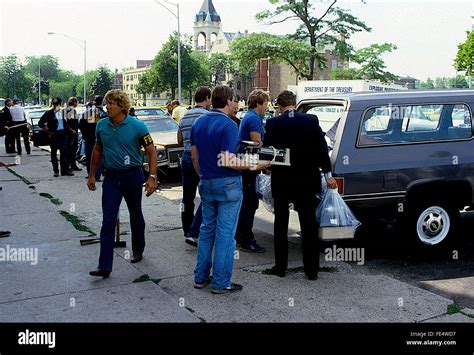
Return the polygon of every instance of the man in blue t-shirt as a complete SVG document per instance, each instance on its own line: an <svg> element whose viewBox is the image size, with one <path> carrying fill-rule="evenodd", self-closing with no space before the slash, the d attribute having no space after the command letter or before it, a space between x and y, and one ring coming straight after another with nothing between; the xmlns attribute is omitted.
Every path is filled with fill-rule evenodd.
<svg viewBox="0 0 474 355"><path fill-rule="evenodd" d="M237 124L230 119L229 115L233 109L233 90L227 86L219 85L213 89L211 99L214 110L198 118L192 126L190 139L193 164L201 178L199 189L202 205L202 216L203 220L201 225L195 274L195 288L201 289L211 283L211 292L217 294L231 293L242 290L242 285L231 283L235 245L234 237L242 199L242 183L240 170L259 169L265 168L269 165L258 166L243 161L235 156L238 137L238 131ZM212 281L210 277L211 266L213 275ZM215 255L211 261L213 250Z"/></svg>
<svg viewBox="0 0 474 355"><path fill-rule="evenodd" d="M141 207L142 191L144 180L142 169L143 158L141 152L143 146L150 162L150 174L147 180L145 189L147 198L155 191L156 185L157 157L153 141L145 124L128 114L130 107L130 100L122 90L110 90L105 97L107 104L107 117L98 121L96 127L96 141L92 153L87 185L90 191L96 190L96 171L103 157L106 173L103 184L102 199L103 220L100 235L100 255L98 268L88 274L108 278L112 270L115 229L120 205L123 197L129 209L133 255L131 259L131 263L141 262L145 244L145 223Z"/></svg>
<svg viewBox="0 0 474 355"><path fill-rule="evenodd" d="M261 253L266 252L264 248L257 244L252 230L254 221L255 213L258 208L259 202L256 190L256 179L258 171L242 171L243 195L243 199L235 238L237 243L242 251L246 251L254 253ZM249 109L241 123L239 130L239 144L238 153L245 153L245 145L241 141L251 141L256 142L261 148L264 137L264 129L262 117L264 117L270 99L268 94L260 89L258 89L251 92L248 99L248 103Z"/></svg>

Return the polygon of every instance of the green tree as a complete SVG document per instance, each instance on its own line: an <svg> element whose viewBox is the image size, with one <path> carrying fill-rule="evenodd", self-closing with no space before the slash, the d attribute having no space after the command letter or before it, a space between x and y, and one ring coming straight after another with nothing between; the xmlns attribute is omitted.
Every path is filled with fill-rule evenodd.
<svg viewBox="0 0 474 355"><path fill-rule="evenodd" d="M434 83L432 79L429 78L428 77L426 82L421 82L420 85L420 89L434 89Z"/></svg>
<svg viewBox="0 0 474 355"><path fill-rule="evenodd" d="M97 74L97 70L86 71L86 97L84 101L85 102L87 101L90 96L91 89L91 85L94 79ZM84 95L83 92L84 85L83 84L84 82L83 75L79 76L78 75L78 80L76 84L76 95L75 95L78 99L82 100Z"/></svg>
<svg viewBox="0 0 474 355"><path fill-rule="evenodd" d="M210 80L213 86L217 85L220 82L224 80L227 73L232 69L233 63L230 56L224 53L214 53L209 57Z"/></svg>
<svg viewBox="0 0 474 355"><path fill-rule="evenodd" d="M375 79L384 82L392 81L397 79L397 76L389 72L385 71L386 66L382 58L383 54L397 49L396 45L389 43L384 43L382 44L373 44L369 47L360 49L355 52L353 60L362 66L359 70L359 76L368 79Z"/></svg>
<svg viewBox="0 0 474 355"><path fill-rule="evenodd" d="M105 66L100 66L97 70L97 72L92 81L90 87L90 95L92 96L99 95L104 96L112 87L113 80L112 79L113 75L111 71Z"/></svg>
<svg viewBox="0 0 474 355"><path fill-rule="evenodd" d="M161 89L158 92L165 90L171 91L172 99L175 99L178 86L177 65L178 61L177 50L177 34L175 31L169 38L155 57L146 80L149 80L148 86ZM191 40L189 36L183 36L180 43L181 65L181 82L183 90L189 91L189 89L201 82L208 83L210 74L207 72L205 78L201 77L203 74L202 66L206 63L200 63L191 55L192 51Z"/></svg>
<svg viewBox="0 0 474 355"><path fill-rule="evenodd" d="M469 85L464 75L459 75L458 76L451 78L448 79L448 87L451 88L469 88Z"/></svg>
<svg viewBox="0 0 474 355"><path fill-rule="evenodd" d="M285 63L291 66L295 72L300 77L310 78L310 69L308 66L308 57L310 56L311 48L307 43L295 41L287 36L280 36L264 33L254 33L247 36L240 37L231 43L231 54L238 64L239 72L244 73L248 73L255 70L256 62L263 58L270 58L272 63ZM322 60L317 63L323 63Z"/></svg>
<svg viewBox="0 0 474 355"><path fill-rule="evenodd" d="M336 68L331 71L330 79L333 80L352 80L361 79L360 75L358 70L353 68Z"/></svg>
<svg viewBox="0 0 474 355"><path fill-rule="evenodd" d="M26 57L26 63L25 68L26 72L30 74L35 77L38 77L38 69L41 68L41 77L46 80L57 80L60 69L59 67L58 58L54 57L50 55L44 55L42 56L32 56Z"/></svg>
<svg viewBox="0 0 474 355"><path fill-rule="evenodd" d="M191 106L193 98L195 89L200 86L211 86L210 76L211 78L211 71L208 59L204 53L200 52L194 52L194 50L191 54L191 62L188 64L195 69L189 74L189 80L185 86L183 86L187 91L189 99L189 103Z"/></svg>
<svg viewBox="0 0 474 355"><path fill-rule="evenodd" d="M448 88L448 79L444 77L437 77L435 80L435 88L438 89L443 89Z"/></svg>
<svg viewBox="0 0 474 355"><path fill-rule="evenodd" d="M15 55L4 57L0 57L0 97L18 97L24 100L33 97L32 93L33 81L31 76L27 75L22 64Z"/></svg>
<svg viewBox="0 0 474 355"><path fill-rule="evenodd" d="M466 41L458 45L458 53L457 53L454 65L457 71L465 71L466 76L474 76L474 70L473 66L474 58L474 31L469 31L471 32L467 32L467 37Z"/></svg>
<svg viewBox="0 0 474 355"><path fill-rule="evenodd" d="M257 20L270 24L276 24L292 20L298 21L300 25L294 34L290 35L289 38L308 45L309 49L306 59L308 68L307 71L301 72L306 79L313 80L315 76L316 69L325 66L323 58L318 55L318 50L328 44L335 44L337 49L338 43L350 39L351 35L357 32L366 31L370 32L371 28L348 11L335 6L338 0L333 0L328 7L327 1L307 0L291 0L283 2L279 0L269 0L271 5L276 6L272 11L268 10L261 12L256 15Z"/></svg>

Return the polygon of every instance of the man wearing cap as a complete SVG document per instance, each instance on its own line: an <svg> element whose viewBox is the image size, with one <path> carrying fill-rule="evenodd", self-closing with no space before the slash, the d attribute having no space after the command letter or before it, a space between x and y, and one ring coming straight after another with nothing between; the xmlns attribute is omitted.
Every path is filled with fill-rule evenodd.
<svg viewBox="0 0 474 355"><path fill-rule="evenodd" d="M13 101L13 106L10 110L12 121L9 131L11 131L15 140L16 140L17 154L20 155L22 154L21 141L21 137L23 137L26 153L30 154L31 150L29 140L29 130L27 126L27 123L24 109L21 105L21 100L16 97Z"/></svg>
<svg viewBox="0 0 474 355"><path fill-rule="evenodd" d="M86 167L89 175L90 170L92 153L95 143L95 134L97 122L102 118L107 117L107 113L103 109L103 97L99 95L95 95L93 102L94 107L88 108L84 113L79 123L80 128L85 145L86 161ZM100 177L102 172L103 163L101 162L97 168L95 177L96 181L101 181Z"/></svg>
<svg viewBox="0 0 474 355"><path fill-rule="evenodd" d="M38 126L50 136L51 160L53 168L54 177L59 177L59 171L57 155L58 149L60 153L60 168L62 176L74 176L73 172L69 168L67 142L67 133L69 130L67 119L64 114L64 112L61 108L62 100L59 98L54 98L52 101L53 108L45 112L40 119Z"/></svg>
<svg viewBox="0 0 474 355"><path fill-rule="evenodd" d="M123 197L129 209L133 256L130 263L136 263L141 261L145 245L145 222L143 216L141 204L143 184L145 180L142 169L143 158L141 152L142 146L148 156L150 164L150 174L147 180L145 189L147 198L155 191L156 185L157 157L152 139L144 122L129 115L130 103L128 96L122 90L111 90L105 95L108 117L97 122L96 135L96 143L93 150L92 159L87 185L90 191L96 190L94 175L102 157L106 168L106 173L103 184L102 199L103 220L100 235L100 254L98 268L88 274L95 276L108 278L112 270L116 220Z"/></svg>

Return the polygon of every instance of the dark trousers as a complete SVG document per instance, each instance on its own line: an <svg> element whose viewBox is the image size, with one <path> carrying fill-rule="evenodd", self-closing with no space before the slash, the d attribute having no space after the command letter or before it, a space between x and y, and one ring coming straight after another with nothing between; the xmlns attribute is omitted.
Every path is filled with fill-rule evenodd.
<svg viewBox="0 0 474 355"><path fill-rule="evenodd" d="M183 232L186 237L199 238L199 230L202 223L202 207L200 203L195 215L194 210L195 206L194 201L197 189L200 179L194 168L190 152L184 152L181 161L181 168L183 192L183 197L182 201L183 207L181 214Z"/></svg>
<svg viewBox="0 0 474 355"><path fill-rule="evenodd" d="M6 132L5 137L5 150L7 154L14 153L15 151L15 130L10 129ZM8 127L12 127L12 123L10 122L8 125Z"/></svg>
<svg viewBox="0 0 474 355"><path fill-rule="evenodd" d="M295 199L288 196L284 197L274 196L274 211L275 215L274 226L275 267L280 271L286 271L288 266L288 236L289 210L289 204L293 203L295 209L298 213L300 223L302 238L303 259L304 271L307 276L313 276L317 274L319 270L319 257L318 224L316 218L316 209L318 202L315 196L308 196L304 198Z"/></svg>
<svg viewBox="0 0 474 355"><path fill-rule="evenodd" d="M31 152L30 144L29 139L29 130L27 126L21 126L17 127L13 126L10 130L12 133L14 141L16 141L16 151L18 154L22 154L21 139L22 137L24 142L26 152L29 153ZM15 122L12 124L17 125L25 123L26 123L26 121L22 122Z"/></svg>
<svg viewBox="0 0 474 355"><path fill-rule="evenodd" d="M90 169L91 165L92 154L95 143L95 141L93 140L84 140L85 144L86 160L86 166L88 174L89 174ZM101 174L103 169L103 161L101 161L98 166L96 172L95 176L96 180L100 179Z"/></svg>
<svg viewBox="0 0 474 355"><path fill-rule="evenodd" d="M60 162L61 174L65 174L69 171L68 154L67 139L66 135L62 129L61 131L57 131L52 134L50 138L51 158L54 173L59 173L57 154L58 150L60 154Z"/></svg>
<svg viewBox="0 0 474 355"><path fill-rule="evenodd" d="M142 196L142 186L145 180L140 166L126 171L113 171L107 170L103 183L102 200L103 220L100 235L100 255L98 268L111 271L112 269L116 222L122 198L125 199L130 215L130 219L133 255L141 255L145 247L145 222L143 217L141 204Z"/></svg>
<svg viewBox="0 0 474 355"><path fill-rule="evenodd" d="M69 165L71 169L77 169L78 167L76 161L76 154L78 147L78 134L77 132L75 133L69 133L67 137L67 143L69 155L68 154Z"/></svg>
<svg viewBox="0 0 474 355"><path fill-rule="evenodd" d="M248 246L255 240L254 235L252 230L256 211L258 208L259 202L256 190L256 179L258 172L254 171L242 171L243 197L242 205L239 216L238 225L235 238L237 243L239 243L243 246Z"/></svg>

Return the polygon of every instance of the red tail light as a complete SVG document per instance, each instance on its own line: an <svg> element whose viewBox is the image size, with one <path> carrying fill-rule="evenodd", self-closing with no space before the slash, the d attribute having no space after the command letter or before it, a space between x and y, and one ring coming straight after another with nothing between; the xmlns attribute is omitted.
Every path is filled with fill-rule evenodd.
<svg viewBox="0 0 474 355"><path fill-rule="evenodd" d="M336 182L338 186L338 192L340 195L344 195L344 178L340 177L335 177Z"/></svg>

